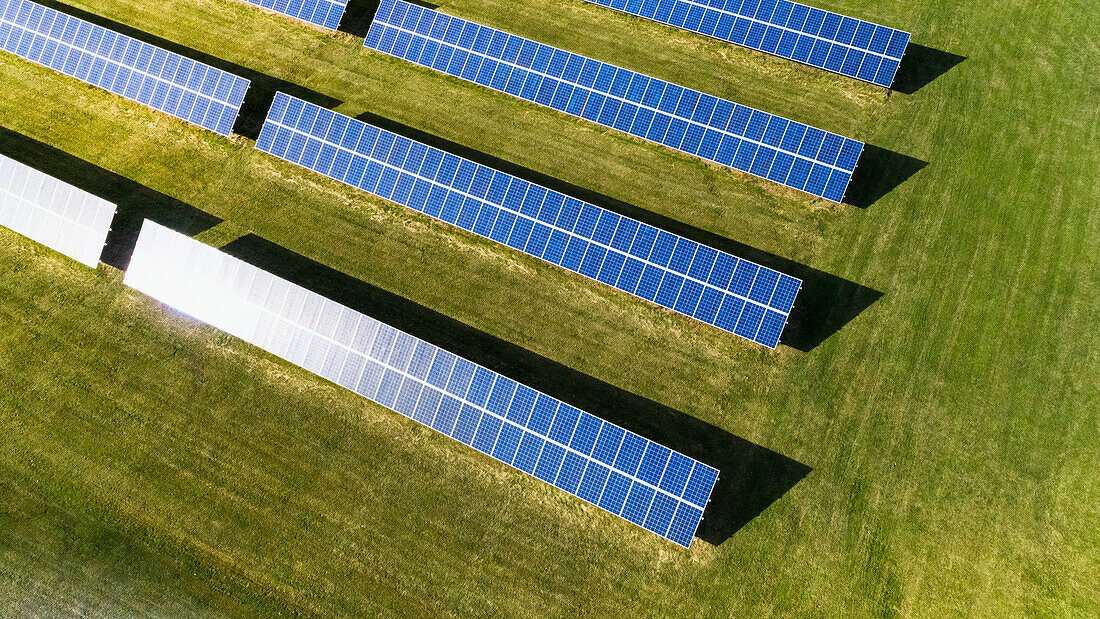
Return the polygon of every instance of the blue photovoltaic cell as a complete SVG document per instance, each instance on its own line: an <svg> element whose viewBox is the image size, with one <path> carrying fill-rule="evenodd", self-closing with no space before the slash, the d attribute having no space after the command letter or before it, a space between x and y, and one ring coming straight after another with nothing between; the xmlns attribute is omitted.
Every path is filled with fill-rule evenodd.
<svg viewBox="0 0 1100 619"><path fill-rule="evenodd" d="M0 0L0 48L145 105L227 136L231 133L250 81L204 64L26 0Z"/></svg>
<svg viewBox="0 0 1100 619"><path fill-rule="evenodd" d="M382 0L364 44L368 47L503 92L725 165L836 202L842 201L864 144L847 138L692 90L399 0Z"/></svg>
<svg viewBox="0 0 1100 619"><path fill-rule="evenodd" d="M292 17L320 26L334 30L338 29L347 4L347 0L243 0L246 2Z"/></svg>
<svg viewBox="0 0 1100 619"><path fill-rule="evenodd" d="M576 199L279 92L257 142L257 148L363 190L460 227L771 348L775 349L802 281Z"/></svg>
<svg viewBox="0 0 1100 619"><path fill-rule="evenodd" d="M665 447L298 286L165 227L146 220L126 274L125 283L182 312L198 318L342 386L685 547L689 547L718 477L718 470Z"/></svg>
<svg viewBox="0 0 1100 619"><path fill-rule="evenodd" d="M838 73L886 87L891 86L910 38L909 33L785 0L586 0L590 2Z"/></svg>

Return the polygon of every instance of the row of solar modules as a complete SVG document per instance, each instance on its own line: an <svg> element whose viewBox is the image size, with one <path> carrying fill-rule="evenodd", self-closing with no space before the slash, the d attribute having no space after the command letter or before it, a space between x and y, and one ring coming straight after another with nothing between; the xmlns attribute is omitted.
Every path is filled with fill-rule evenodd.
<svg viewBox="0 0 1100 619"><path fill-rule="evenodd" d="M886 87L891 86L910 38L910 33L786 0L586 0L593 3L747 47ZM337 29L346 8L345 0L244 0L250 3L330 29Z"/></svg>
<svg viewBox="0 0 1100 619"><path fill-rule="evenodd" d="M145 221L124 282L178 310L221 329L550 484L685 547L689 547L718 476L718 470L469 361L152 222Z"/></svg>
<svg viewBox="0 0 1100 619"><path fill-rule="evenodd" d="M126 283L184 312L212 324L258 346L685 547L689 547L719 473L715 469L324 298L152 222L145 221L126 275ZM115 205L0 155L0 224L95 268L115 212Z"/></svg>
<svg viewBox="0 0 1100 619"><path fill-rule="evenodd" d="M910 38L909 33L785 0L587 0L590 2L838 73L886 87L891 86Z"/></svg>
<svg viewBox="0 0 1100 619"><path fill-rule="evenodd" d="M230 135L250 81L27 0L0 0L0 48L135 101L224 135Z"/></svg>
<svg viewBox="0 0 1100 619"><path fill-rule="evenodd" d="M365 46L469 81L695 155L838 203L842 200L863 147L863 143L706 94L539 43L400 0L383 0L365 40Z"/></svg>
<svg viewBox="0 0 1100 619"><path fill-rule="evenodd" d="M243 0L246 2L323 27L334 30L338 28L347 5L347 0Z"/></svg>
<svg viewBox="0 0 1100 619"><path fill-rule="evenodd" d="M279 92L256 144L259 149L358 188L452 224L772 348L776 346L800 286L799 280L543 187Z"/></svg>
<svg viewBox="0 0 1100 619"><path fill-rule="evenodd" d="M115 205L0 154L0 224L16 232L93 268L97 267L116 209Z"/></svg>

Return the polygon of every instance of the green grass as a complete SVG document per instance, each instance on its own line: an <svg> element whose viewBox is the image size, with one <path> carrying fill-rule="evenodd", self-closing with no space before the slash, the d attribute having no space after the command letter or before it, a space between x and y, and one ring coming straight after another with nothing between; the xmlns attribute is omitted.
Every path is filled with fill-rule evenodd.
<svg viewBox="0 0 1100 619"><path fill-rule="evenodd" d="M7 568L0 576L0 614L7 616L218 616L241 613L264 605L242 588L216 586L217 576L200 563L181 561L175 557L151 553L148 548L129 535L91 520L83 513L69 510L28 492L27 485L13 482L11 471L5 470L4 482L0 483L0 523L5 534L0 541L0 564ZM267 610L279 611L279 607L268 605Z"/></svg>
<svg viewBox="0 0 1100 619"><path fill-rule="evenodd" d="M1091 615L1100 610L1099 486L1100 372L1100 215L1100 117L1093 69L1100 61L1095 4L830 1L819 5L913 31L916 42L968 58L911 96L892 93L572 0L448 1L442 9L829 129L929 162L928 166L867 210L830 204L361 49L353 36L331 36L229 0L173 0L156 4L98 0L73 5L338 99L345 114L369 111L664 216L880 290L883 297L812 352L762 349L260 154L244 139L225 140L7 55L0 57L0 124L227 220L201 238L217 245L247 231L601 380L679 410L810 466L814 471L746 527L717 547L698 541L687 552L224 335L175 315L126 287L111 267L89 271L5 230L0 235L0 494L5 500L0 540L0 592L20 602L0 610L86 608L101 614L211 614L624 615ZM62 592L26 583L65 582Z"/></svg>

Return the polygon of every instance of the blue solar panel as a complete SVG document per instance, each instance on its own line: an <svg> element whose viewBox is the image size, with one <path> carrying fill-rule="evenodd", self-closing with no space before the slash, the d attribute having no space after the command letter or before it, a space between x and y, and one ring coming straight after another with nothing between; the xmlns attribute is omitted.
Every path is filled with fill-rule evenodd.
<svg viewBox="0 0 1100 619"><path fill-rule="evenodd" d="M836 202L842 200L863 147L863 143L692 90L398 0L383 0L364 43L368 47L610 127Z"/></svg>
<svg viewBox="0 0 1100 619"><path fill-rule="evenodd" d="M590 2L838 73L886 87L891 86L910 37L909 33L785 0L586 0Z"/></svg>
<svg viewBox="0 0 1100 619"><path fill-rule="evenodd" d="M334 302L160 225L145 221L126 275L125 283L185 313L194 316L475 449L685 547L689 547L719 475L716 469L601 419L447 351Z"/></svg>
<svg viewBox="0 0 1100 619"><path fill-rule="evenodd" d="M292 17L320 26L334 30L338 29L347 4L347 0L243 0L246 2Z"/></svg>
<svg viewBox="0 0 1100 619"><path fill-rule="evenodd" d="M576 199L279 92L257 142L257 148L330 177L568 269L771 348L776 347L801 284L800 280Z"/></svg>
<svg viewBox="0 0 1100 619"><path fill-rule="evenodd" d="M204 64L26 0L0 0L0 48L117 94L224 135L230 135L249 85L249 81Z"/></svg>

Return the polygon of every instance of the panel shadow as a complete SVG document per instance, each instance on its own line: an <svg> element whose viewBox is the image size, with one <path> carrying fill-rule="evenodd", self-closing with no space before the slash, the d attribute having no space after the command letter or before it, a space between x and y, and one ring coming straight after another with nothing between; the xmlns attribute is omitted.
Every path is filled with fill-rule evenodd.
<svg viewBox="0 0 1100 619"><path fill-rule="evenodd" d="M281 91L323 107L331 109L340 105L341 101L306 88L259 72L150 34L126 25L53 0L35 0L41 4L114 31L206 64L251 81L234 128L234 132L250 139L257 139L276 92Z"/></svg>
<svg viewBox="0 0 1100 619"><path fill-rule="evenodd" d="M339 30L356 36L365 38L379 6L381 0L348 0ZM434 10L440 9L438 5L418 0L407 0L413 4Z"/></svg>
<svg viewBox="0 0 1100 619"><path fill-rule="evenodd" d="M895 189L926 166L928 162L896 152L867 144L859 159L858 165L851 179L849 190L844 199L844 203L865 209Z"/></svg>
<svg viewBox="0 0 1100 619"><path fill-rule="evenodd" d="M339 30L356 36L365 38L379 6L381 0L348 0Z"/></svg>
<svg viewBox="0 0 1100 619"><path fill-rule="evenodd" d="M891 89L904 94L912 94L965 60L963 56L917 44L909 43L900 65Z"/></svg>
<svg viewBox="0 0 1100 619"><path fill-rule="evenodd" d="M560 192L737 256L801 279L803 283L780 343L801 351L810 351L857 316L884 294L879 291L664 216L510 162L380 116L367 112L357 116L360 120L440 149Z"/></svg>
<svg viewBox="0 0 1100 619"><path fill-rule="evenodd" d="M250 233L220 248L225 252L269 272L450 351L719 469L721 474L697 537L715 545L722 543L771 505L811 471L810 467L671 408L626 391L472 327L392 293L352 277Z"/></svg>
<svg viewBox="0 0 1100 619"><path fill-rule="evenodd" d="M147 218L189 236L193 236L218 224L222 220L181 201L156 191L34 139L0 126L0 153L69 184L116 204L118 208L100 260L123 271L128 266L143 220Z"/></svg>

